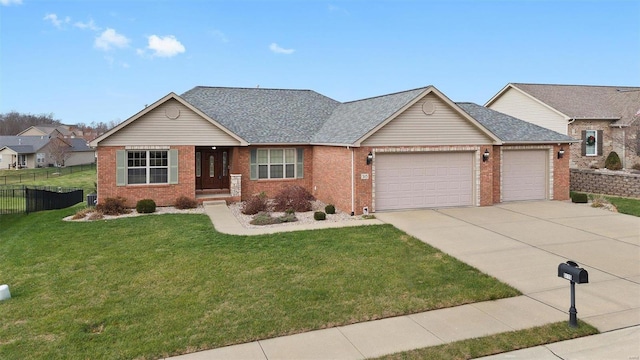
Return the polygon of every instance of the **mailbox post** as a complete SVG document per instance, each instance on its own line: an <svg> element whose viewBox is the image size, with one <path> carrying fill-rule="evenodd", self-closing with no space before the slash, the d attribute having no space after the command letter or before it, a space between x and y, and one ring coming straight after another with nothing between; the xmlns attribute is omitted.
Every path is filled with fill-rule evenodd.
<svg viewBox="0 0 640 360"><path fill-rule="evenodd" d="M578 267L578 264L569 260L565 263L559 264L558 269L558 277L566 279L570 281L571 293L571 305L569 311L570 318L569 319L569 325L572 327L577 327L577 311L575 305L575 283L588 283L588 272L582 268Z"/></svg>

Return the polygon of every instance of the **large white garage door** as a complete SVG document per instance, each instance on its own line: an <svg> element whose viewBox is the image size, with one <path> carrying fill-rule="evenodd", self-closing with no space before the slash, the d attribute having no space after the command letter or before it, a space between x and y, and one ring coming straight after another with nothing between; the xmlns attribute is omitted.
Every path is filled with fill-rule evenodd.
<svg viewBox="0 0 640 360"><path fill-rule="evenodd" d="M376 154L375 165L375 189L376 211L381 210L407 209L473 205L473 153L469 152L448 153Z"/></svg>
<svg viewBox="0 0 640 360"><path fill-rule="evenodd" d="M548 151L544 150L512 150L503 152L503 173L502 196L502 201L533 200L541 200L547 198L547 163Z"/></svg>

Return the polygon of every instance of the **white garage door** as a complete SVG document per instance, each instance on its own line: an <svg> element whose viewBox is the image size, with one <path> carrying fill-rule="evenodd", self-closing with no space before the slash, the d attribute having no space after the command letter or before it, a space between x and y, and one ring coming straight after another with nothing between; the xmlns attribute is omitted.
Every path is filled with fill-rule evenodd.
<svg viewBox="0 0 640 360"><path fill-rule="evenodd" d="M375 190L376 210L387 210L425 208L457 206L468 206L473 204L473 152L456 153L450 153L376 154L375 181Z"/></svg>
<svg viewBox="0 0 640 360"><path fill-rule="evenodd" d="M547 162L548 152L545 150L514 150L503 152L503 173L502 196L502 201L533 200L541 200L547 198Z"/></svg>

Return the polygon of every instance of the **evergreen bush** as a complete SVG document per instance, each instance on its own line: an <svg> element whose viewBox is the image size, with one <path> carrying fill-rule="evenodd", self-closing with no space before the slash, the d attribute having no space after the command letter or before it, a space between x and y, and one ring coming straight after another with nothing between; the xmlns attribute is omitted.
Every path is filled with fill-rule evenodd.
<svg viewBox="0 0 640 360"><path fill-rule="evenodd" d="M611 151L613 152L610 152L605 161L605 168L606 168L610 170L621 170L622 168L622 164L620 159L618 155L615 151Z"/></svg>
<svg viewBox="0 0 640 360"><path fill-rule="evenodd" d="M138 213L145 214L152 213L156 211L156 204L154 200L150 199L142 199L137 202L136 206L136 210Z"/></svg>

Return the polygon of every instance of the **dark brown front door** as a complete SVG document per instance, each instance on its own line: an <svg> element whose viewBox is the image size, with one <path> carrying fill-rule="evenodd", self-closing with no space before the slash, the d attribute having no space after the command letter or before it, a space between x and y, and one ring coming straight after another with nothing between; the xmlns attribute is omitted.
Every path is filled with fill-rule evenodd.
<svg viewBox="0 0 640 360"><path fill-rule="evenodd" d="M229 180L228 169L229 155L227 149L196 149L196 189L229 189Z"/></svg>

